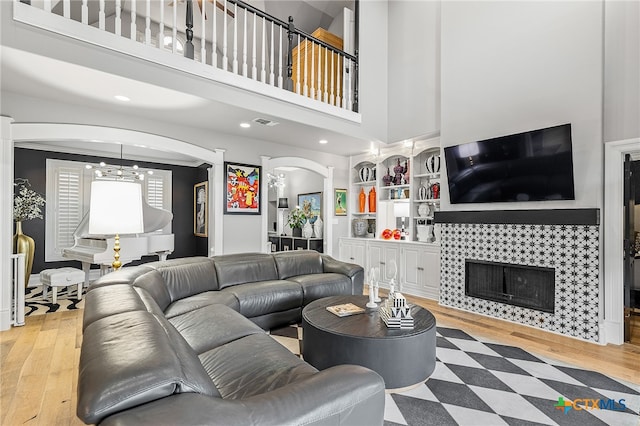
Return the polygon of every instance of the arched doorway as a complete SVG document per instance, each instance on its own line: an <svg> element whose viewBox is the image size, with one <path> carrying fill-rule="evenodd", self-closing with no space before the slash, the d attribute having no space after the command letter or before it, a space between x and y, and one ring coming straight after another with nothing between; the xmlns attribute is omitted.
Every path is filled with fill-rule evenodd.
<svg viewBox="0 0 640 426"><path fill-rule="evenodd" d="M0 258L0 265L2 271L0 293L0 330L8 329L11 322L11 304L12 294L11 290L12 274L11 267L9 263L11 251L11 237L13 233L12 214L13 202L11 198L13 181L13 151L15 143L24 142L36 142L54 144L58 141L79 142L85 144L114 143L135 146L143 145L149 149L172 152L178 152L201 160L212 165L209 177L210 198L213 202L209 214L210 226L213 236L208 239L209 255L223 254L222 204L214 201L221 197L213 196L222 192L223 170L223 150L208 150L180 140L138 131L101 126L54 123L17 123L8 117L0 117L2 146L0 148L0 161L2 168L0 175L0 185L2 189L2 204L0 208Z"/></svg>
<svg viewBox="0 0 640 426"><path fill-rule="evenodd" d="M281 167L295 167L303 169L319 174L323 179L323 186L324 200L322 208L322 217L324 222L323 243L323 252L331 256L333 252L333 233L330 219L332 216L332 206L331 202L333 195L332 191L333 185L333 167L329 166L324 166L314 161L298 157L283 157L273 158L262 156L262 167L263 173ZM267 213L262 215L261 238L261 246L266 250L268 239L268 232L269 226ZM264 213L268 210L268 197L263 197L261 201ZM268 193L268 184L266 179L263 179L262 190L263 195Z"/></svg>

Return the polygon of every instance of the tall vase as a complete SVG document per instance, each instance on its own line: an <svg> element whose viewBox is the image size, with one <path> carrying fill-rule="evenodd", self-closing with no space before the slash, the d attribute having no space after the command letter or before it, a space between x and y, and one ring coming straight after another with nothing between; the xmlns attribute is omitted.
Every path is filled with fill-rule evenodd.
<svg viewBox="0 0 640 426"><path fill-rule="evenodd" d="M372 187L368 195L368 200L369 212L371 213L375 213L376 211L376 205L377 197L375 189L375 187Z"/></svg>
<svg viewBox="0 0 640 426"><path fill-rule="evenodd" d="M21 221L16 221L16 233L13 237L13 249L14 253L25 253L25 286L28 286L29 279L31 274L33 263L35 247L35 243L33 239L22 232L22 225Z"/></svg>
<svg viewBox="0 0 640 426"><path fill-rule="evenodd" d="M359 211L360 213L364 213L365 212L366 196L362 187L359 196Z"/></svg>

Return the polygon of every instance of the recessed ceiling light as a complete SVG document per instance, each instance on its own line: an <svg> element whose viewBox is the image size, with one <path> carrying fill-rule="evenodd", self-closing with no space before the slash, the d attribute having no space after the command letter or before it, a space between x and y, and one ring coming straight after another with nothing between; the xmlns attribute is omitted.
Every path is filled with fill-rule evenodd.
<svg viewBox="0 0 640 426"><path fill-rule="evenodd" d="M130 101L130 98L126 96L122 95L115 95L114 98L120 101L126 102Z"/></svg>
<svg viewBox="0 0 640 426"><path fill-rule="evenodd" d="M240 127L245 128L249 128L252 126L248 123L244 122L242 123L240 123Z"/></svg>
<svg viewBox="0 0 640 426"><path fill-rule="evenodd" d="M319 143L322 144L327 144L328 142L328 140L324 139L319 140Z"/></svg>

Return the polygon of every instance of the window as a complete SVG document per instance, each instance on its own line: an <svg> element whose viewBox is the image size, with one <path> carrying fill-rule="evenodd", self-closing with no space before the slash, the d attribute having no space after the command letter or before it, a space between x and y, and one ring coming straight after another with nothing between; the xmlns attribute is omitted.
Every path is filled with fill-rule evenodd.
<svg viewBox="0 0 640 426"><path fill-rule="evenodd" d="M75 244L74 233L85 217L89 207L91 182L96 176L85 167L86 163L71 161L47 159L46 163L47 183L46 191L45 254L45 262L59 261L66 260L62 255L63 249L71 247ZM162 208L172 212L172 198L171 194L172 180L172 172L168 170L153 170L153 175L147 175L143 183L143 192L145 200L151 207ZM155 232L164 233L171 233L171 222L166 227Z"/></svg>

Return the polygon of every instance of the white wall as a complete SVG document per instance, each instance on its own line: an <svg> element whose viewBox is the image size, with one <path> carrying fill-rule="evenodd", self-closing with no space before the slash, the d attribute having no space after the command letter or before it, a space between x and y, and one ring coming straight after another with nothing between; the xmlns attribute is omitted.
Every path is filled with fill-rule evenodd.
<svg viewBox="0 0 640 426"><path fill-rule="evenodd" d="M640 4L637 0L629 1L605 1L605 44L604 49L605 57L604 80L604 142L630 139L640 137Z"/></svg>
<svg viewBox="0 0 640 426"><path fill-rule="evenodd" d="M441 143L442 147L571 122L573 137L573 154L576 201L564 201L520 203L450 204L447 189L442 191L442 210L559 208L600 207L602 203L603 156L602 149L602 3L594 1L574 2L516 2L485 1L481 2L443 2L441 19L442 37L441 58L442 104Z"/></svg>
<svg viewBox="0 0 640 426"><path fill-rule="evenodd" d="M51 122L101 125L141 131L167 136L209 149L220 148L227 150L224 155L225 160L258 165L261 163L260 155L268 155L273 157L286 156L294 156L311 159L321 164L333 166L346 172L348 168L348 159L340 156L257 140L218 133L208 130L182 126L164 122L156 121L125 114L118 114L82 106L59 103L16 95L3 90L0 114L15 118L15 122ZM223 219L224 235L223 245L225 253L253 251L261 251L261 220L259 215L225 215ZM343 181L336 181L336 185L346 187L347 179L342 176ZM214 202L222 202L222 193Z"/></svg>
<svg viewBox="0 0 640 426"><path fill-rule="evenodd" d="M440 1L419 1L398 0L388 2L388 103L388 141L393 142L437 132L440 128L440 60L439 56L440 38Z"/></svg>
<svg viewBox="0 0 640 426"><path fill-rule="evenodd" d="M362 126L370 135L372 139L387 142L388 80L388 59L387 0L368 0L360 2L360 9L359 26L360 30L359 41L359 62L360 66L359 87L360 111L362 115Z"/></svg>

